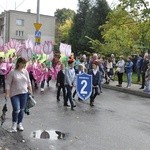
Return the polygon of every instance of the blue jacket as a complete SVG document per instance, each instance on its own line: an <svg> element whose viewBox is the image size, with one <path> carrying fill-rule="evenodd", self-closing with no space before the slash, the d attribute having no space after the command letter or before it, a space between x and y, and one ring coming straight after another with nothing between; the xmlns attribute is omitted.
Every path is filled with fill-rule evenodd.
<svg viewBox="0 0 150 150"><path fill-rule="evenodd" d="M131 73L133 70L133 62L132 61L128 61L125 66L126 73Z"/></svg>

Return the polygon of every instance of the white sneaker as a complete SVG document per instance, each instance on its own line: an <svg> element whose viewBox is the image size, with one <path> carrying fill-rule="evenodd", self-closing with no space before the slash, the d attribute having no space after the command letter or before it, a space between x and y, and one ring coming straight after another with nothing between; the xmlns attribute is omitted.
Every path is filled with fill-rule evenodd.
<svg viewBox="0 0 150 150"><path fill-rule="evenodd" d="M17 129L20 131L23 131L24 129L22 125L22 123L20 123L17 125Z"/></svg>
<svg viewBox="0 0 150 150"><path fill-rule="evenodd" d="M11 132L17 132L17 123L15 122L14 121L11 128Z"/></svg>
<svg viewBox="0 0 150 150"><path fill-rule="evenodd" d="M44 92L44 88L41 88L41 92Z"/></svg>

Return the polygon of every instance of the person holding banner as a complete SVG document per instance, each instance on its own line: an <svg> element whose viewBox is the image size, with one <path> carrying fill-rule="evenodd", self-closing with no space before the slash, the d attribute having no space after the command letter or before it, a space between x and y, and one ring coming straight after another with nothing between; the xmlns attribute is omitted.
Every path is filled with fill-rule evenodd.
<svg viewBox="0 0 150 150"><path fill-rule="evenodd" d="M64 106L69 106L67 102L68 102L69 99L71 106L71 110L74 110L74 107L76 107L76 104L75 106L72 100L72 89L75 83L74 84L75 80L75 73L74 64L74 60L70 59L68 62L68 68L65 69L65 85L67 92L64 104Z"/></svg>
<svg viewBox="0 0 150 150"><path fill-rule="evenodd" d="M81 63L80 65L79 63L78 68L76 71L76 77L77 75L77 74L81 74L84 73L84 67ZM73 99L76 100L74 99L77 92L76 93L76 88L73 93ZM78 100L81 101L81 100L78 96Z"/></svg>
<svg viewBox="0 0 150 150"><path fill-rule="evenodd" d="M92 89L92 93L90 97L90 106L94 106L94 101L96 97L98 94L99 85L101 81L101 73L102 72L98 71L97 67L98 65L98 61L94 61L92 64L92 68L93 68L89 73L91 76L92 74L92 84L93 88Z"/></svg>

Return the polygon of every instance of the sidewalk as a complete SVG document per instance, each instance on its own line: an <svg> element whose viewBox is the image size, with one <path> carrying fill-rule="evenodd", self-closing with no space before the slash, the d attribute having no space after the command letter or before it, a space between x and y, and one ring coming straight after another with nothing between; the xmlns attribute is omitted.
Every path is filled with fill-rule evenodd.
<svg viewBox="0 0 150 150"><path fill-rule="evenodd" d="M143 92L143 89L138 89L142 86L139 84L133 84L132 83L131 88L126 88L126 84L127 86L126 82L123 82L122 87L119 87L115 86L119 83L116 81L110 81L110 83L108 84L104 84L102 85L104 89L105 88L115 90L122 92L131 94L144 97L149 98L150 98L150 93Z"/></svg>

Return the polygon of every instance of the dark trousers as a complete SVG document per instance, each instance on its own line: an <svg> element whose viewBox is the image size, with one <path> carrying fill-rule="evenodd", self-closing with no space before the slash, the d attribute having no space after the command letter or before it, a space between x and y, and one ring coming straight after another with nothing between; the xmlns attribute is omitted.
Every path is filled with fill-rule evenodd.
<svg viewBox="0 0 150 150"><path fill-rule="evenodd" d="M93 87L92 89L92 93L90 97L90 103L93 103L95 99L98 94L98 88L100 87L96 86L98 87Z"/></svg>
<svg viewBox="0 0 150 150"><path fill-rule="evenodd" d="M63 94L63 99L65 104L65 101L66 93L65 86L58 86L57 93L57 100L58 100L60 96L60 92L62 88Z"/></svg>
<svg viewBox="0 0 150 150"><path fill-rule="evenodd" d="M29 72L29 76L31 83L32 87L33 86L33 82L34 82L34 86L37 87L37 84L35 79L33 75L33 72L31 71Z"/></svg>
<svg viewBox="0 0 150 150"><path fill-rule="evenodd" d="M72 108L74 105L73 101L72 100L72 87L68 85L66 85L66 88L67 92L65 100L64 105L67 105L68 99L70 102Z"/></svg>
<svg viewBox="0 0 150 150"><path fill-rule="evenodd" d="M119 85L122 85L123 79L123 73L119 73L118 71L117 75L118 77L118 81Z"/></svg>
<svg viewBox="0 0 150 150"><path fill-rule="evenodd" d="M145 73L142 73L142 88L144 88L145 84Z"/></svg>
<svg viewBox="0 0 150 150"><path fill-rule="evenodd" d="M41 86L39 87L44 88L45 84L45 79L41 82Z"/></svg>
<svg viewBox="0 0 150 150"><path fill-rule="evenodd" d="M5 92L5 75L0 75L0 85L4 86L3 87L3 91Z"/></svg>
<svg viewBox="0 0 150 150"><path fill-rule="evenodd" d="M77 92L76 93L76 88L75 91L73 93L73 98L74 98Z"/></svg>
<svg viewBox="0 0 150 150"><path fill-rule="evenodd" d="M77 92L76 89L75 89L73 93L73 97L72 95L73 99L74 99ZM78 100L80 101L81 100L78 96Z"/></svg>

